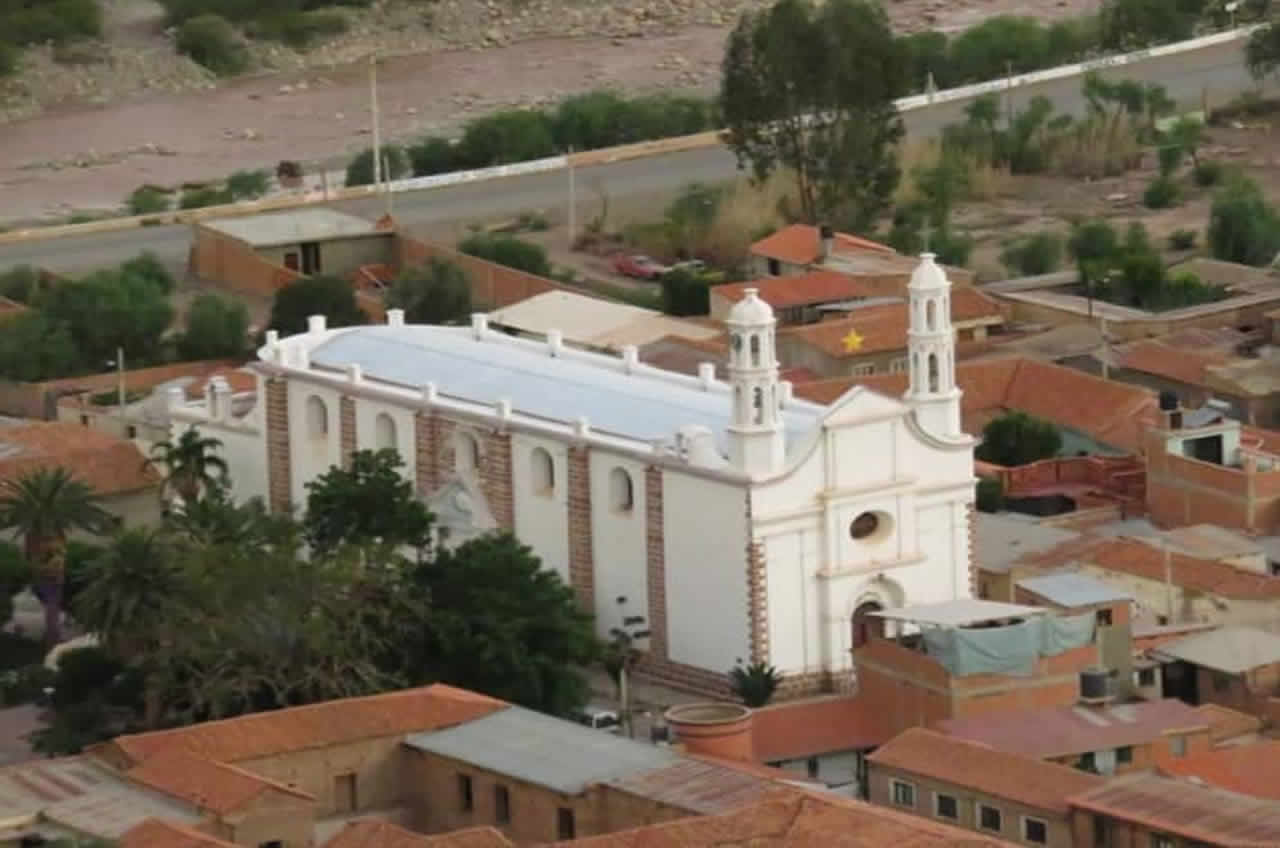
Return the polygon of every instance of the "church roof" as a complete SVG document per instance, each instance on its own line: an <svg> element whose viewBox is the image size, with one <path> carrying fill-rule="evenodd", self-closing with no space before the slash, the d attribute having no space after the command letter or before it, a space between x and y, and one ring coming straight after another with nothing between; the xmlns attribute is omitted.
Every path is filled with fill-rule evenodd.
<svg viewBox="0 0 1280 848"><path fill-rule="evenodd" d="M674 374L634 362L629 368L625 359L561 347L486 330L477 335L475 328L416 325L356 327L291 337L284 344L306 344L312 365L338 371L357 363L365 378L417 389L433 382L442 398L474 403L490 412L502 399L510 402L513 415L572 425L584 417L594 432L652 444L673 439L680 430L694 424L711 430L721 451L727 451L727 428L730 422L731 386L719 380L705 385L700 378ZM826 407L795 399L783 411L789 445L798 444L819 425Z"/></svg>

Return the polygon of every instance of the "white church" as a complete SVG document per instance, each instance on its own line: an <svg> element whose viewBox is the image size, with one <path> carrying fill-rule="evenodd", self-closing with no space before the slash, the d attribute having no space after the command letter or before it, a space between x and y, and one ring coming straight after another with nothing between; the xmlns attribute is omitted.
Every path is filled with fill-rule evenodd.
<svg viewBox="0 0 1280 848"><path fill-rule="evenodd" d="M308 332L281 339L271 333L259 353L257 393L236 395L219 379L194 403L175 390L169 398L175 431L194 425L223 442L236 498L263 497L275 510L305 505L305 484L359 449L396 448L405 461L404 472L434 513L445 545L494 530L510 530L573 588L605 636L626 617L642 617L648 630L648 671L673 683L713 690L737 662L768 661L784 675L787 694L825 690L849 677L852 650L876 625L871 610L969 597L973 439L961 431L947 277L927 253L910 280L910 387L902 398L889 398L856 386L828 407L799 400L779 377L773 310L750 290L727 318L732 350L726 375L706 364L695 378L642 365L633 347L616 357L570 349L555 332L543 343L490 330L484 315L475 315L469 327L406 325L399 310L390 310L386 325L328 329L322 316L312 317Z"/></svg>

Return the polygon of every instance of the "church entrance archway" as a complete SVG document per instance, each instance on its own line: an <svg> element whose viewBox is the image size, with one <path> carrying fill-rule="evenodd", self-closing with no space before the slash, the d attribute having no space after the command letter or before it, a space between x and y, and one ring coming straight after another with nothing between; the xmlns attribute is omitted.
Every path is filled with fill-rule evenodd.
<svg viewBox="0 0 1280 848"><path fill-rule="evenodd" d="M873 600L860 603L855 610L852 619L852 646L854 650L865 644L869 639L883 635L883 619L871 614L884 610L883 604Z"/></svg>

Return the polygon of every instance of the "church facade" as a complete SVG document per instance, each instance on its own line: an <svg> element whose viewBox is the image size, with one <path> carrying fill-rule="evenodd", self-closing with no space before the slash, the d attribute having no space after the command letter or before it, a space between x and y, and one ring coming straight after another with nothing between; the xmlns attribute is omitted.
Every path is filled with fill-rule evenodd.
<svg viewBox="0 0 1280 848"><path fill-rule="evenodd" d="M974 487L971 438L961 432L947 278L927 255L910 282L910 388L903 398L890 398L856 387L828 407L796 399L778 375L773 311L751 291L729 314L730 363L724 376L708 364L694 378L641 365L633 347L614 357L567 348L555 332L543 343L492 331L481 314L467 327L407 326L396 309L382 326L329 329L317 315L306 333L268 340L259 353L257 401L240 416L226 386L214 382L202 400L170 399L175 429L193 426L223 441L237 498L261 496L277 511L305 503L305 484L359 449L395 448L405 461L404 471L436 516L443 544L453 544L492 530L510 530L571 586L605 638L626 619L644 619L648 671L679 685L715 692L735 664L766 660L783 673L785 694L825 690L850 676L850 650L874 628L873 610L970 596L970 518Z"/></svg>

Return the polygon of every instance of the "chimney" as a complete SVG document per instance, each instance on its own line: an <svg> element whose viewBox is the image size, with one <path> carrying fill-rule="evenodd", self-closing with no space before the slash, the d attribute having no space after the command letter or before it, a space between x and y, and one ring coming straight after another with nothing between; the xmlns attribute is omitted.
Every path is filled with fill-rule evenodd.
<svg viewBox="0 0 1280 848"><path fill-rule="evenodd" d="M825 264L829 259L832 253L834 238L834 232L832 227L828 224L821 224L819 231L819 241L818 264Z"/></svg>
<svg viewBox="0 0 1280 848"><path fill-rule="evenodd" d="M686 752L739 761L754 762L752 710L742 705L727 703L695 703L672 707L663 715L675 740Z"/></svg>

